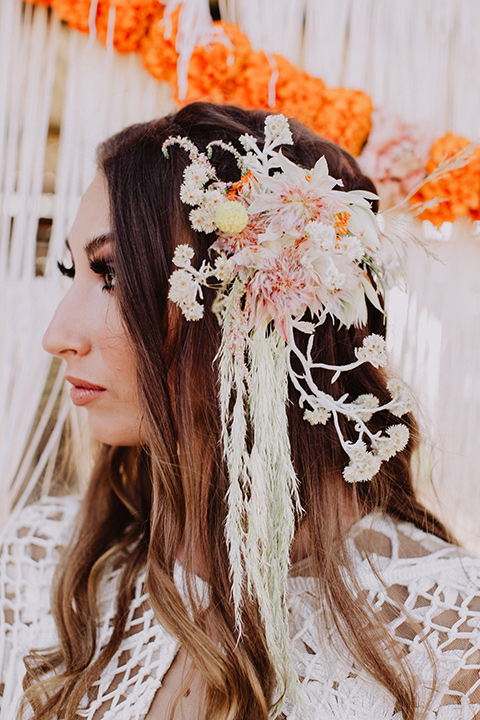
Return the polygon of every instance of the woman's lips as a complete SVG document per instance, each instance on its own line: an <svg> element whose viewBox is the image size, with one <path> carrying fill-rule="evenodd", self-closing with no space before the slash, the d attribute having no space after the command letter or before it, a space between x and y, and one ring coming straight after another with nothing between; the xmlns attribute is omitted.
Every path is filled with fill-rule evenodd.
<svg viewBox="0 0 480 720"><path fill-rule="evenodd" d="M105 388L91 383L87 381L76 378L67 375L65 379L73 385L70 392L71 399L74 404L78 406L83 406L88 404L102 395L106 390Z"/></svg>

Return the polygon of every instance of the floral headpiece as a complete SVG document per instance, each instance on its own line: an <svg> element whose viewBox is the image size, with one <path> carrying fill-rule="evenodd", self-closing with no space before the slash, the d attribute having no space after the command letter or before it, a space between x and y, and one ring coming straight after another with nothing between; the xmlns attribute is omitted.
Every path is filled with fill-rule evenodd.
<svg viewBox="0 0 480 720"><path fill-rule="evenodd" d="M191 206L190 219L193 230L218 234L210 249L216 256L213 265L204 261L198 270L192 264L194 250L187 244L177 246L172 262L178 267L170 277L169 299L178 305L187 319L195 322L203 317L202 286L216 287L217 293L213 306L223 330L219 354L220 402L225 457L229 472L228 510L226 533L231 562L233 597L240 632L243 587L259 602L270 650L281 676L293 690L295 673L288 661L288 628L285 599L289 549L294 534L295 512L301 513L290 449L286 411L288 380L296 387L305 420L312 424L333 422L343 449L350 460L342 472L347 482L370 481L383 463L404 448L409 440L408 428L400 422L374 434L366 424L375 412L386 410L399 417L412 409L412 397L399 379L387 384L392 399L383 405L371 394L336 399L316 386L311 373L318 368L332 372L332 384L343 373L369 361L375 368L386 364L385 340L379 335L369 335L355 351L356 360L344 366L328 365L312 360L314 332L328 317L348 327L367 323L367 300L381 311L382 265L379 255L381 234L369 201L378 197L366 191L341 191L342 180L330 177L326 160L322 156L310 171L290 162L277 147L294 144L287 119L280 114L266 117L263 149L248 133L239 138L245 153L222 141L212 141L203 154L189 138L171 137L162 146L167 158L169 145L179 145L189 154L191 162L186 168L180 191L181 202ZM242 175L238 182L228 183L219 180L211 159L215 146L233 154ZM340 415L352 423L358 437L355 443L344 438L339 421ZM295 340L296 331L309 335L306 352L300 350ZM247 443L248 420L254 437ZM312 320L303 319L308 309Z"/></svg>

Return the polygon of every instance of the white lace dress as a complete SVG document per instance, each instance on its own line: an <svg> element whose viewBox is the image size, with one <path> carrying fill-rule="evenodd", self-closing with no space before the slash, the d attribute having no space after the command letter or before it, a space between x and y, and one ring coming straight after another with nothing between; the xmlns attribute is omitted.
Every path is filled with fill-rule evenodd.
<svg viewBox="0 0 480 720"><path fill-rule="evenodd" d="M364 591L372 605L381 612L395 634L404 645L426 697L432 680L432 650L436 660L437 685L427 720L480 720L480 560L406 523L400 524L379 513L366 517L354 526L347 541ZM68 539L78 507L78 498L57 499L50 498L24 510L18 519L10 521L2 533L3 549L0 562L1 684L3 692L0 720L14 720L22 692L23 658L29 649L55 646L56 632L50 612L51 582L61 547ZM335 633L323 623L322 612L316 609L315 587L311 578L296 575L290 579L291 634L296 663L303 686L313 705L315 720L401 720L392 696L356 665L346 649L341 647ZM89 720L143 720L162 681L178 650L177 641L165 632L154 616L140 575L127 623L126 637L102 675L84 698L77 717ZM99 645L105 644L110 634L119 570L113 570L103 581L101 589ZM408 614L428 631L430 652L391 599L401 597ZM293 707L285 711L286 720L303 720ZM360 551L360 547L369 551L375 569ZM176 580L182 586L182 568L178 565Z"/></svg>

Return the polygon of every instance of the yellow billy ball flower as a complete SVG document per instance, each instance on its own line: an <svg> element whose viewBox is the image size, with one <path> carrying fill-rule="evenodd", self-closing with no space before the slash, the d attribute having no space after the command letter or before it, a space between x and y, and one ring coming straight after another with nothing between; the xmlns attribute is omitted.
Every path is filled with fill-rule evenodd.
<svg viewBox="0 0 480 720"><path fill-rule="evenodd" d="M244 206L239 202L235 200L227 200L218 207L215 216L215 223L220 231L230 233L239 233L245 228L248 222L248 214Z"/></svg>

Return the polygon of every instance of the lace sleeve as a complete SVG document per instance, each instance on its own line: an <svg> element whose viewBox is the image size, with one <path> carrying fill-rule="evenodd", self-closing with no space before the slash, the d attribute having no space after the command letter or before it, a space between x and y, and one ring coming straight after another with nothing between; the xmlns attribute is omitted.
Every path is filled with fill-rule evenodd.
<svg viewBox="0 0 480 720"><path fill-rule="evenodd" d="M435 690L425 716L426 720L480 720L480 559L470 556L461 549L420 531L408 523L398 524L391 519L378 516L361 521L352 539L352 553L364 597L403 647L408 662L416 678L420 706L425 708L433 685ZM401 714L396 710L394 698L358 665L318 606L316 586L310 577L292 578L291 610L294 654L303 686L315 709L314 720L401 720ZM287 720L300 720L293 709Z"/></svg>
<svg viewBox="0 0 480 720"><path fill-rule="evenodd" d="M0 676L2 701L0 715L0 720L12 720L15 716L17 703L21 693L21 684L24 673L23 657L32 647L51 646L56 643L56 632L50 612L50 599L53 576L59 559L61 547L68 541L79 504L78 498L47 498L23 509L19 515L12 517L3 529L0 538Z"/></svg>

